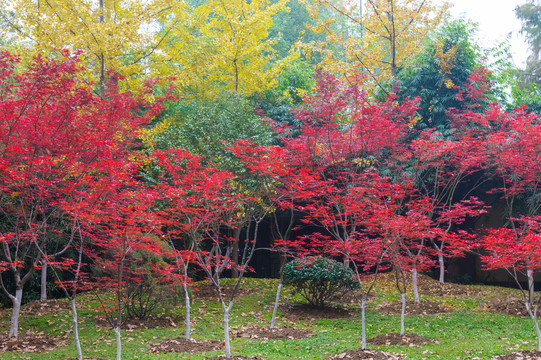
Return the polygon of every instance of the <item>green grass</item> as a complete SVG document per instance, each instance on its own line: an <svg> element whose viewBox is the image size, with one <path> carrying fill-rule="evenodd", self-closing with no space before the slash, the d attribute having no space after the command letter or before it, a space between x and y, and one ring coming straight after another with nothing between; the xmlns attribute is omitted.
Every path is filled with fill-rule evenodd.
<svg viewBox="0 0 541 360"><path fill-rule="evenodd" d="M480 305L486 302L518 295L516 290L478 285L471 288L481 291L471 296L450 294L440 297L421 294L424 299L440 302L453 307L455 311L450 313L424 316L410 315L406 317L406 332L436 339L437 343L420 346L368 346L371 348L404 355L408 359L489 359L494 356L521 350L535 350L537 342L531 319L490 313L482 311ZM298 340L275 340L232 338L233 353L248 356L259 356L265 359L324 359L329 356L346 350L359 348L361 325L359 315L344 319L324 319L294 323L282 317L278 318L278 324L310 328L317 336ZM56 313L46 313L41 316L21 316L20 333L44 334L65 338L66 345L44 353L0 353L0 359L26 359L57 360L75 356L75 347L72 340L71 327L71 314L67 309ZM233 330L249 325L267 326L270 322L276 280L247 279L243 284L242 297L238 300L233 309L231 324ZM148 344L183 336L184 323L179 319L175 328L122 331L123 359L201 359L222 353L218 351L201 354L165 353L151 354L147 348ZM90 294L78 297L80 326L80 335L85 356L115 359L116 344L113 331L95 326L99 312L93 309L96 305L94 297ZM193 338L222 340L222 310L216 299L198 299L195 292L192 313ZM399 315L385 315L377 312L376 304L397 299L396 290L384 281L377 289L377 297L371 300L367 314L367 337L399 331ZM9 323L10 309L2 309L0 313L0 328L7 332ZM296 295L292 295L286 290L282 302L298 303L303 301ZM182 316L183 307L172 307L166 313L172 316ZM422 281L430 281L424 277Z"/></svg>

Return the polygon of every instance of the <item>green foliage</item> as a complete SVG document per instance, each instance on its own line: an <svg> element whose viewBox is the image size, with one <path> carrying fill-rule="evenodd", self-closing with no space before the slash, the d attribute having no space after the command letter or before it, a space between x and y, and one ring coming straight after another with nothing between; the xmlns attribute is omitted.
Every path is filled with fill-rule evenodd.
<svg viewBox="0 0 541 360"><path fill-rule="evenodd" d="M290 64L279 74L277 87L252 97L253 103L264 112L265 116L280 124L284 125L291 128L291 136L296 137L299 133L300 122L295 117L294 108L298 105L302 103L304 94L309 93L315 83L314 76L314 66L305 60L298 59Z"/></svg>
<svg viewBox="0 0 541 360"><path fill-rule="evenodd" d="M279 39L273 47L279 54L281 58L286 57L290 51L295 48L297 42L307 43L324 39L323 34L318 34L306 29L305 24L315 25L307 10L305 5L297 0L290 0L288 4L290 11L277 13L273 19L273 25L269 30L269 38L275 38ZM312 63L317 63L320 58L316 56L311 59ZM278 0L272 0L272 3L276 3Z"/></svg>
<svg viewBox="0 0 541 360"><path fill-rule="evenodd" d="M533 83L529 89L521 89L518 87L513 88L512 93L514 101L512 107L516 108L522 105L527 105L528 111L541 116L541 87L537 84Z"/></svg>
<svg viewBox="0 0 541 360"><path fill-rule="evenodd" d="M534 83L538 83L541 75L541 62L539 58L541 50L541 6L532 2L530 2L516 7L515 12L516 16L522 23L521 33L525 36L530 48L530 55L527 60L526 70L519 71L518 77L519 81L519 86L523 89L529 89Z"/></svg>
<svg viewBox="0 0 541 360"><path fill-rule="evenodd" d="M418 128L436 127L441 128L449 127L446 112L449 108L461 108L462 104L456 98L458 92L463 85L467 83L473 69L481 65L481 50L473 39L477 28L473 23L462 20L457 20L445 24L430 37L425 51L420 54L412 67L405 68L401 70L398 77L400 82L400 95L405 98L420 97L420 106L419 113L422 119L416 124Z"/></svg>
<svg viewBox="0 0 541 360"><path fill-rule="evenodd" d="M284 269L284 284L293 286L295 291L305 298L311 305L321 307L335 294L346 289L356 289L359 285L355 278L353 271L348 267L336 261L322 257L308 257L293 260L286 265Z"/></svg>
<svg viewBox="0 0 541 360"><path fill-rule="evenodd" d="M162 130L156 131L153 137L156 147L160 149L175 148L182 148L192 153L203 157L206 161L213 162L227 167L232 158L223 151L225 141L231 143L237 140L250 140L259 145L269 145L272 141L272 132L269 126L255 113L253 108L245 99L238 95L232 93L230 96L210 102L197 101L197 100L186 103L180 102L169 107L161 123L156 124L155 130L163 126Z"/></svg>

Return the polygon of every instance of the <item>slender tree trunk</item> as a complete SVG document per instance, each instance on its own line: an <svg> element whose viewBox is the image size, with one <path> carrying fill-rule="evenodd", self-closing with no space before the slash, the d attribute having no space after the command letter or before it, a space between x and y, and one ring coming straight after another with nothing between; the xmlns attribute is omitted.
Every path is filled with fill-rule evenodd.
<svg viewBox="0 0 541 360"><path fill-rule="evenodd" d="M362 335L362 340L361 338L362 344L362 350L365 350L367 346L366 339L366 318L365 314L366 304L367 301L363 295L363 297L361 301L361 315Z"/></svg>
<svg viewBox="0 0 541 360"><path fill-rule="evenodd" d="M187 285L185 283L183 286L185 294L185 318L186 316L185 323L186 321L185 338L186 340L190 340L191 334L191 324L190 315L191 309L190 298Z"/></svg>
<svg viewBox="0 0 541 360"><path fill-rule="evenodd" d="M224 331L225 353L225 357L227 358L231 358L230 333L229 335L229 319L230 313L233 303L231 300L226 308L225 304L226 303L222 301L222 305L224 312Z"/></svg>
<svg viewBox="0 0 541 360"><path fill-rule="evenodd" d="M237 266L239 259L239 249L241 230L243 230L239 227L234 230L233 236L234 240L232 246L231 260L232 260L234 264L233 268L231 272L232 276L232 278L237 279L239 276L239 272L237 268Z"/></svg>
<svg viewBox="0 0 541 360"><path fill-rule="evenodd" d="M401 327L400 331L400 335L402 335L402 337L405 333L405 316L406 298L406 293L401 293L401 304L402 302L401 311L401 320L400 327Z"/></svg>
<svg viewBox="0 0 541 360"><path fill-rule="evenodd" d="M529 303L532 304L535 302L535 296L534 291L535 293L534 273L533 270L529 269L527 269L528 286L529 294Z"/></svg>
<svg viewBox="0 0 541 360"><path fill-rule="evenodd" d="M235 78L235 93L238 93L239 81L239 72L238 68L237 59L234 59L233 62L234 66Z"/></svg>
<svg viewBox="0 0 541 360"><path fill-rule="evenodd" d="M418 273L416 268L415 268L411 271L412 275L412 287L414 298L414 302L417 304L421 303L420 302L419 294L418 289Z"/></svg>
<svg viewBox="0 0 541 360"><path fill-rule="evenodd" d="M277 310L279 304L279 300L282 286L283 278L281 275L277 289L274 306L272 316L270 328L273 329L275 325L275 322Z"/></svg>
<svg viewBox="0 0 541 360"><path fill-rule="evenodd" d="M114 329L114 330L116 337L117 351L116 360L121 360L121 336L120 327L118 324Z"/></svg>
<svg viewBox="0 0 541 360"><path fill-rule="evenodd" d="M541 351L541 331L539 327L539 325L537 321L537 307L536 305L532 311L531 303L527 302L525 303L527 311L534 325L534 329L535 329L538 340L538 351Z"/></svg>
<svg viewBox="0 0 541 360"><path fill-rule="evenodd" d="M438 254L439 270L439 282L440 284L444 284L444 277L445 271L444 258L442 253Z"/></svg>
<svg viewBox="0 0 541 360"><path fill-rule="evenodd" d="M47 300L47 273L48 265L47 261L44 259L42 260L41 275L41 281L40 288L41 286L40 301L42 301L43 302Z"/></svg>
<svg viewBox="0 0 541 360"><path fill-rule="evenodd" d="M75 344L76 344L77 354L77 359L79 360L83 360L83 358L78 329L78 320L76 307L75 298L71 298L73 299L70 299L72 314L73 327Z"/></svg>
<svg viewBox="0 0 541 360"><path fill-rule="evenodd" d="M18 331L20 311L22 300L23 289L18 287L15 291L15 296L10 296L11 301L13 306L11 320L9 333L8 338L18 338Z"/></svg>

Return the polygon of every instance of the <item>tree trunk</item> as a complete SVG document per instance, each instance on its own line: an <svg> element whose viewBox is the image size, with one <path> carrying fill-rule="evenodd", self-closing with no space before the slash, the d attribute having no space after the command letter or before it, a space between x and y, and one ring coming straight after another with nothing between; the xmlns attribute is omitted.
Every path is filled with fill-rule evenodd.
<svg viewBox="0 0 541 360"><path fill-rule="evenodd" d="M116 360L121 360L121 339L120 326L117 325L114 329L115 335L116 335L117 353Z"/></svg>
<svg viewBox="0 0 541 360"><path fill-rule="evenodd" d="M236 229L235 228L233 236L234 240L232 246L231 259L233 263L233 266L231 271L232 277L232 278L237 279L239 276L239 272L237 268L237 266L239 258L239 249L240 241L241 229L240 227Z"/></svg>
<svg viewBox="0 0 541 360"><path fill-rule="evenodd" d="M73 327L75 344L76 344L77 355L77 359L79 360L83 360L82 350L81 347L78 330L78 320L76 307L75 300L73 297L70 301L71 305L72 315Z"/></svg>
<svg viewBox="0 0 541 360"><path fill-rule="evenodd" d="M406 298L406 293L401 293L401 300L402 304L401 309L401 321L400 328L401 326L400 335L402 335L402 337L405 333L405 316Z"/></svg>
<svg viewBox="0 0 541 360"><path fill-rule="evenodd" d="M537 321L537 307L536 305L532 311L531 304L532 303L527 302L525 303L527 311L530 317L533 322L534 326L538 340L538 351L541 351L541 331L539 327L539 325Z"/></svg>
<svg viewBox="0 0 541 360"><path fill-rule="evenodd" d="M445 271L444 258L442 253L438 254L439 270L439 282L440 284L444 284L444 277Z"/></svg>
<svg viewBox="0 0 541 360"><path fill-rule="evenodd" d="M534 275L533 270L529 269L527 269L528 286L529 294L529 303L532 304L535 302L535 295L534 291L535 286L534 279Z"/></svg>
<svg viewBox="0 0 541 360"><path fill-rule="evenodd" d="M10 296L11 301L13 306L11 320L9 333L8 338L18 338L18 330L20 310L22 300L23 288L17 288L15 292L15 296Z"/></svg>
<svg viewBox="0 0 541 360"><path fill-rule="evenodd" d="M185 338L186 340L190 340L191 334L191 327L190 312L191 310L190 299L187 285L185 283L183 286L185 294L185 314L186 318L185 323L186 321Z"/></svg>
<svg viewBox="0 0 541 360"><path fill-rule="evenodd" d="M45 301L47 300L47 270L48 266L47 262L44 258L42 261L41 274L41 282L40 287L41 285L40 301L44 302Z"/></svg>
<svg viewBox="0 0 541 360"><path fill-rule="evenodd" d="M365 350L367 345L366 342L366 325L365 327L366 321L365 310L366 304L366 300L363 295L363 297L361 301L361 315L362 335L361 343L362 341L362 350Z"/></svg>
<svg viewBox="0 0 541 360"><path fill-rule="evenodd" d="M411 271L412 275L412 286L414 298L414 302L417 304L421 303L420 302L419 294L418 289L418 273L416 269L415 268Z"/></svg>
<svg viewBox="0 0 541 360"><path fill-rule="evenodd" d="M274 306L273 311L270 328L273 329L275 325L276 314L279 303L279 301L282 285L282 277L281 277L278 285L276 294Z"/></svg>
<svg viewBox="0 0 541 360"><path fill-rule="evenodd" d="M232 300L226 308L224 301L223 303L222 301L222 305L224 312L224 333L225 353L225 357L227 358L231 358L230 336L229 335L229 320L230 312L233 304Z"/></svg>

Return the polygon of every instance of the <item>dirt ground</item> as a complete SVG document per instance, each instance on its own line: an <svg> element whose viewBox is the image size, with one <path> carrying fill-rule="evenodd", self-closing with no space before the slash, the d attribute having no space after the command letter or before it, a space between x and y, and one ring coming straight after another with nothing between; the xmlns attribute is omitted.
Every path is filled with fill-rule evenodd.
<svg viewBox="0 0 541 360"><path fill-rule="evenodd" d="M182 319L175 318L167 316L168 317L163 317L151 316L144 320L138 319L131 319L127 318L123 320L122 329L130 331L140 329L168 328L178 327L177 326L182 323ZM111 328L111 325L101 316L97 319L96 324L97 326L103 328Z"/></svg>
<svg viewBox="0 0 541 360"><path fill-rule="evenodd" d="M54 350L57 346L66 346L66 341L61 338L53 338L41 333L36 334L30 334L20 335L17 339L13 338L9 339L5 336L0 336L0 353L5 352L34 353L39 353Z"/></svg>
<svg viewBox="0 0 541 360"><path fill-rule="evenodd" d="M487 303L481 305L482 310L497 313L521 317L525 317L529 316L526 309L524 301L522 298L514 297L503 299L499 298ZM539 308L537 312L537 317L541 316L541 308Z"/></svg>
<svg viewBox="0 0 541 360"><path fill-rule="evenodd" d="M360 360L364 359L369 360L398 360L402 358L398 355L392 354L386 352L373 350L367 350L357 349L355 350L349 350L345 352L339 353L327 358L327 360L336 360L340 359L355 360Z"/></svg>
<svg viewBox="0 0 541 360"><path fill-rule="evenodd" d="M452 308L439 303L434 302L427 300L423 300L418 304L411 300L407 300L405 309L406 315L410 314L419 315L432 315L446 313L451 312ZM384 303L377 306L377 311L383 314L400 314L402 304L400 300L396 300L398 301Z"/></svg>
<svg viewBox="0 0 541 360"><path fill-rule="evenodd" d="M167 353L175 353L184 352L189 353L202 352L206 352L220 350L223 348L221 341L197 340L195 339L187 340L183 338L179 338L175 339L172 339L149 345L148 348L152 353L158 353L162 352Z"/></svg>
<svg viewBox="0 0 541 360"><path fill-rule="evenodd" d="M523 352L518 352L497 356L492 358L492 360L541 360L541 352L535 351L521 351Z"/></svg>
<svg viewBox="0 0 541 360"><path fill-rule="evenodd" d="M249 326L251 327L246 327L234 332L233 336L237 337L248 338L255 338L268 340L287 339L302 339L316 335L313 332L307 329L292 327L288 326L278 327L271 329L267 327L261 327Z"/></svg>
<svg viewBox="0 0 541 360"><path fill-rule="evenodd" d="M280 305L279 309L284 315L284 317L291 321L297 322L307 320L312 321L320 319L336 319L347 318L357 316L355 312L345 309L337 307L328 307L320 308L305 304L291 305Z"/></svg>
<svg viewBox="0 0 541 360"><path fill-rule="evenodd" d="M437 340L430 338L424 337L416 334L412 334L406 333L405 335L401 335L398 333L391 333L383 335L379 335L373 338L367 339L367 343L371 345L388 345L386 346L397 345L412 346L423 345L429 343L437 343Z"/></svg>

